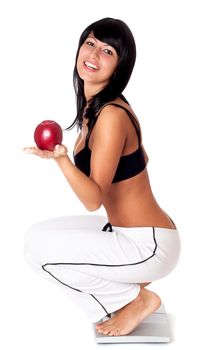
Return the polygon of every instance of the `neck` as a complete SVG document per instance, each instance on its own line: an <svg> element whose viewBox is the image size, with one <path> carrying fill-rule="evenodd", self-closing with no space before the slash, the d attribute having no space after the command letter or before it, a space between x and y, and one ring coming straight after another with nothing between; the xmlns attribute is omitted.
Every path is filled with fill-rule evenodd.
<svg viewBox="0 0 200 350"><path fill-rule="evenodd" d="M96 85L98 84L89 84L84 83L84 93L87 101L88 101L99 92L104 88L104 85L102 84Z"/></svg>

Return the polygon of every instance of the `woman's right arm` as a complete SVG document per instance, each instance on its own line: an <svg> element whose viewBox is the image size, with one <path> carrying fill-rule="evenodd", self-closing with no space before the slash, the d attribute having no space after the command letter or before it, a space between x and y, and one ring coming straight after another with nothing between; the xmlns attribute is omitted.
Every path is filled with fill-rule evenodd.
<svg viewBox="0 0 200 350"><path fill-rule="evenodd" d="M95 126L94 135L94 141L92 146L91 159L90 165L91 169L90 177L86 176L83 172L76 167L67 155L67 147L58 144L53 152L40 150L36 147L26 148L25 152L34 154L43 158L53 158L58 165L72 189L80 200L89 211L94 211L100 208L110 187L120 159L126 138L127 128L124 122L124 111L121 111L112 106L107 106L101 113Z"/></svg>
<svg viewBox="0 0 200 350"><path fill-rule="evenodd" d="M58 165L69 184L79 199L89 211L94 211L98 209L101 205L103 196L100 188L93 180L88 177L81 171L76 167L70 159L67 154L67 148L63 145L56 145L54 152L43 150L38 149L40 148L34 147L27 147L23 149L25 153L33 154L40 157L44 159L54 159Z"/></svg>

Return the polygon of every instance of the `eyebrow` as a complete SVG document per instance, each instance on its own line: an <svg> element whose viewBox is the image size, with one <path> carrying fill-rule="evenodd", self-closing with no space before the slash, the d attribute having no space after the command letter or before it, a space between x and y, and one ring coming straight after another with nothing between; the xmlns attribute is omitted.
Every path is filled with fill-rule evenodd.
<svg viewBox="0 0 200 350"><path fill-rule="evenodd" d="M97 39L93 34L89 34L87 38L86 37L86 41L88 38L91 38L95 40L96 41L101 41ZM115 48L111 45L107 43L101 42L106 46L108 46L114 49L115 51Z"/></svg>

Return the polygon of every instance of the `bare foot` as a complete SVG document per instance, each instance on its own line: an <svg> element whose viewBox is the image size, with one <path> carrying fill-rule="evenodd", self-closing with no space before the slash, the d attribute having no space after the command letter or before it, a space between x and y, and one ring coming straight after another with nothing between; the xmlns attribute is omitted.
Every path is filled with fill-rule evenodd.
<svg viewBox="0 0 200 350"><path fill-rule="evenodd" d="M158 309L161 303L159 296L152 292L141 287L141 290L137 298L116 312L113 318L97 325L96 326L97 331L100 333L111 336L117 336L126 335L130 333L134 329L148 316L153 313L157 309Z"/></svg>

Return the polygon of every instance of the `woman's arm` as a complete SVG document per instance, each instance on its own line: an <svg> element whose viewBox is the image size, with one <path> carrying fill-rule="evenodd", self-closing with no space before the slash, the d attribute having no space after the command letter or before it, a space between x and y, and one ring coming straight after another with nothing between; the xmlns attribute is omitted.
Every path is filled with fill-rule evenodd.
<svg viewBox="0 0 200 350"><path fill-rule="evenodd" d="M109 105L104 108L99 116L93 131L93 142L92 147L91 162L90 167L91 169L90 178L94 180L99 186L105 195L109 190L116 172L119 162L121 156L125 145L128 133L128 128L126 112L114 106Z"/></svg>
<svg viewBox="0 0 200 350"><path fill-rule="evenodd" d="M75 193L79 199L85 206L89 211L95 211L101 206L102 202L102 194L101 190L98 185L98 184L88 177L73 164L68 156L60 156L62 157L55 158L55 160L62 172L72 189Z"/></svg>
<svg viewBox="0 0 200 350"><path fill-rule="evenodd" d="M127 131L124 115L125 112L118 109L112 106L106 106L100 114L93 131L93 143L92 148L90 169L91 167L90 177L88 177L73 164L70 159L66 156L55 158L55 160L71 187L78 197L88 210L93 211L97 210L101 206L105 196L109 189L112 183L124 145L126 138L126 129Z"/></svg>
<svg viewBox="0 0 200 350"><path fill-rule="evenodd" d="M67 155L67 147L58 144L53 152L47 151L43 151L35 147L24 148L24 152L34 154L43 158L53 158L58 165L72 189L80 200L89 211L95 211L102 205L104 198L110 187L117 168L120 157L126 140L127 130L124 115L125 112L120 110L113 106L106 106L99 116L93 131L93 142L91 156L91 162L90 166L91 170L90 177L88 177L76 167Z"/></svg>
<svg viewBox="0 0 200 350"><path fill-rule="evenodd" d="M65 177L72 189L80 200L90 212L98 209L102 203L102 194L100 189L98 185L92 180L88 177L75 166L70 159L67 154L67 150L66 146L62 145L56 145L55 149L53 152L45 150L41 150L36 147L26 147L23 149L24 153L33 154L40 157L44 159L54 159L60 168Z"/></svg>

